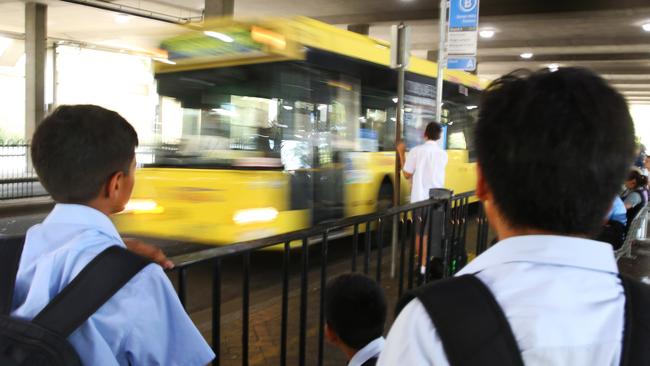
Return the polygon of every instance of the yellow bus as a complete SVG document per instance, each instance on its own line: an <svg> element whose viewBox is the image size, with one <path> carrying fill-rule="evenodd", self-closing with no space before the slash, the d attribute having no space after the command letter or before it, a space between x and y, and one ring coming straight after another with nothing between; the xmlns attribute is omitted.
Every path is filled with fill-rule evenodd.
<svg viewBox="0 0 650 366"><path fill-rule="evenodd" d="M168 58L157 64L155 76L160 100L158 122L162 143L155 151L153 161L138 170L133 197L126 210L115 218L116 226L124 233L221 245L302 229L324 221L373 212L390 205L394 187L396 96L397 73L389 67L390 50L386 43L304 17L256 21L219 20L203 28L164 41L161 46ZM476 179L471 131L478 115L477 107L481 84L474 74L446 70L443 94L443 120L445 135L441 141L449 155L445 185L457 192L473 191ZM406 75L403 136L409 148L421 142L423 127L435 117L437 64L412 56ZM408 202L409 183L402 178L402 203Z"/></svg>

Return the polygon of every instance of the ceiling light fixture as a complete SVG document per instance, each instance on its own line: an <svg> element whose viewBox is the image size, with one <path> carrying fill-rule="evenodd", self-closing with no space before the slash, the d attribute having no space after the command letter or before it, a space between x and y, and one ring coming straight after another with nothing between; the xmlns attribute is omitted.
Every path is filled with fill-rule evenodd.
<svg viewBox="0 0 650 366"><path fill-rule="evenodd" d="M555 63L554 63L547 65L548 69L552 72L554 72L558 71L559 67L559 65Z"/></svg>
<svg viewBox="0 0 650 366"><path fill-rule="evenodd" d="M650 32L650 22L647 22L642 25L642 29L647 32Z"/></svg>
<svg viewBox="0 0 650 366"><path fill-rule="evenodd" d="M493 37L495 35L495 31L491 29L484 29L479 32L480 37L488 39Z"/></svg>
<svg viewBox="0 0 650 366"><path fill-rule="evenodd" d="M211 31L204 31L205 35L222 41L228 43L230 43L235 42L233 38L225 34L219 32Z"/></svg>
<svg viewBox="0 0 650 366"><path fill-rule="evenodd" d="M534 54L530 52L527 52L520 54L520 57L523 59L530 59L532 58Z"/></svg>
<svg viewBox="0 0 650 366"><path fill-rule="evenodd" d="M126 14L122 13L119 13L115 15L115 21L118 23L122 24L126 23L130 20L130 16Z"/></svg>

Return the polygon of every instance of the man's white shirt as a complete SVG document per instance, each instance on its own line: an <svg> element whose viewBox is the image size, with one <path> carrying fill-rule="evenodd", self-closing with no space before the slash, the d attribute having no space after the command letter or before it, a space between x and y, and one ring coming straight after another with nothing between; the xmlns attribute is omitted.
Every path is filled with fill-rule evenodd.
<svg viewBox="0 0 650 366"><path fill-rule="evenodd" d="M429 199L429 190L433 188L441 188L444 186L445 174L445 168L448 160L447 153L440 147L436 141L429 140L422 144L417 146L408 153L403 169L407 173L412 174L411 203Z"/></svg>
<svg viewBox="0 0 650 366"><path fill-rule="evenodd" d="M458 275L474 274L489 288L504 312L512 329L526 365L609 366L619 365L622 348L625 297L611 245L591 240L559 236L533 235L509 238L499 242L467 265ZM422 303L414 299L402 311L391 328L383 351L378 361L377 366L404 365L449 365L439 337Z"/></svg>

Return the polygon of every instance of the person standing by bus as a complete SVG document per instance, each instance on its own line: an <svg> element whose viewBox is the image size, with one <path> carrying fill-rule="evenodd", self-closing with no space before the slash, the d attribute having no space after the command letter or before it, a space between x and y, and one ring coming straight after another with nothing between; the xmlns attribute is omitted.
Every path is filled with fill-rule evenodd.
<svg viewBox="0 0 650 366"><path fill-rule="evenodd" d="M403 174L406 178L411 180L411 197L410 202L413 203L429 199L429 193L430 189L439 188L443 188L445 179L445 170L448 159L447 154L437 142L440 138L442 134L442 128L440 124L436 122L431 122L427 124L424 134L425 143L414 147L409 153L407 157L405 153L406 148L403 142L399 143L397 147ZM416 241L416 249L420 258L420 273L425 275L427 259L426 243L427 243L426 226L425 228L423 238L422 252L420 256L419 250L420 236L417 232ZM417 218L426 223L426 217L422 214Z"/></svg>

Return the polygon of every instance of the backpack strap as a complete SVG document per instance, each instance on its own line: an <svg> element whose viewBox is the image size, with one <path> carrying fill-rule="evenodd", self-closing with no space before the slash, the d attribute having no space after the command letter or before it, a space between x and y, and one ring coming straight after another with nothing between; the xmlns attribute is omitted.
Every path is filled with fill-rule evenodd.
<svg viewBox="0 0 650 366"><path fill-rule="evenodd" d="M134 276L143 268L150 263L150 261L119 246L111 246L95 257L31 322L57 333L66 338L79 327Z"/></svg>
<svg viewBox="0 0 650 366"><path fill-rule="evenodd" d="M621 357L621 366L650 365L650 323L650 286L624 276L620 276L625 293L625 316L623 345Z"/></svg>
<svg viewBox="0 0 650 366"><path fill-rule="evenodd" d="M414 298L418 299L424 306L439 335L449 363L453 366L488 365L513 366L523 366L524 364L516 341L509 324L501 308L490 291L479 279L472 275L463 275L433 282L429 284L416 289L402 297L398 303L397 308L398 313L409 302Z"/></svg>
<svg viewBox="0 0 650 366"><path fill-rule="evenodd" d="M24 243L24 238L0 238L0 315L8 315L10 314L16 277Z"/></svg>

